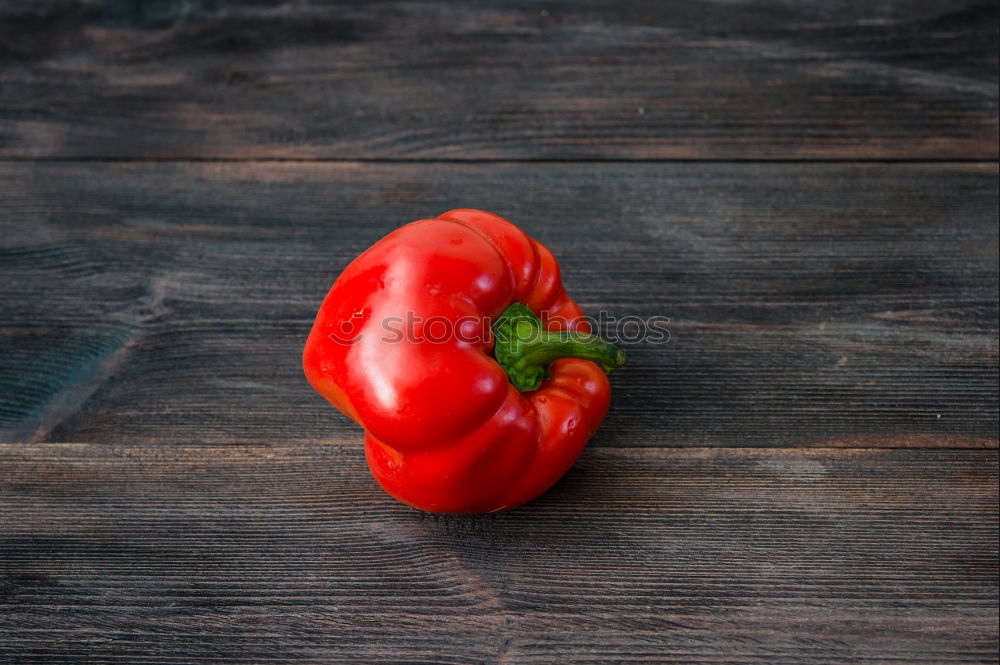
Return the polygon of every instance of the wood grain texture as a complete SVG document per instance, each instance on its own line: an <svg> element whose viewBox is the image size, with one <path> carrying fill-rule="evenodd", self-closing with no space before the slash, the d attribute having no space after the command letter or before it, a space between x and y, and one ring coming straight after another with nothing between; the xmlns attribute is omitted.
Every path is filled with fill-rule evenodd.
<svg viewBox="0 0 1000 665"><path fill-rule="evenodd" d="M361 2L58 0L0 1L0 156L17 157L452 159L512 158L713 159L861 158L918 159L996 159L998 154L998 12L996 2L952 0L760 2L692 1L610 3L601 1Z"/></svg>
<svg viewBox="0 0 1000 665"><path fill-rule="evenodd" d="M996 663L997 654L997 450L590 449L565 479L539 500L514 512L476 516L434 516L409 509L384 496L370 478L360 450L321 445L257 446L0 445L0 617L0 661L12 663L277 663L468 664L765 663L769 665L865 663Z"/></svg>
<svg viewBox="0 0 1000 665"><path fill-rule="evenodd" d="M507 215L556 251L569 289L591 315L669 316L670 342L625 344L630 363L612 376L615 403L593 445L852 446L996 446L998 421L998 314L997 169L995 165L626 165L102 164L0 164L0 411L0 440L79 441L126 443L321 441L357 445L360 431L309 389L300 371L300 352L315 312L334 278L357 253L401 223L459 206L481 207Z"/></svg>

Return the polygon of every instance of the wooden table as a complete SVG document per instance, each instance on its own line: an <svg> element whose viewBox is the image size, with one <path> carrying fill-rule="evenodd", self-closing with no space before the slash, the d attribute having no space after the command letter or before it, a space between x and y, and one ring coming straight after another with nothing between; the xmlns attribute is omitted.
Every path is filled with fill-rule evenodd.
<svg viewBox="0 0 1000 665"><path fill-rule="evenodd" d="M998 608L998 17L996 3L914 0L895 2L364 2L1 1L0 6L0 470L0 663L688 664L997 663ZM360 432L307 387L298 360L313 315L332 280L354 255L401 223L463 205L507 215L557 252L569 290L589 312L670 317L670 343L629 345L630 364L614 375L612 412L574 469L543 498L509 513L474 516L422 514L392 501L375 486L363 459Z"/></svg>

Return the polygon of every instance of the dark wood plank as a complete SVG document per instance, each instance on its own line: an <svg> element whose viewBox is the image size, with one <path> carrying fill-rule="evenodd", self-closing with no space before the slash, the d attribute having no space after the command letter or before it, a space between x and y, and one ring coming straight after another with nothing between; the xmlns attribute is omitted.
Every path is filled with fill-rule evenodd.
<svg viewBox="0 0 1000 665"><path fill-rule="evenodd" d="M241 663L520 664L753 663L808 665L852 663L996 663L997 654L997 450L590 449L565 479L539 500L515 512L476 516L434 516L409 509L384 496L369 477L360 449L318 445L263 447L61 445L0 445L0 563L0 657L4 662L205 663L238 658Z"/></svg>
<svg viewBox="0 0 1000 665"><path fill-rule="evenodd" d="M280 0L192 2L5 0L0 3L0 157L303 158L753 158L887 158L996 159L998 152L998 4L979 0L906 0L892 3L807 1L803 2L637 1L625 3L574 0L462 2L285 2Z"/></svg>
<svg viewBox="0 0 1000 665"><path fill-rule="evenodd" d="M570 291L592 315L669 316L670 342L625 344L631 362L612 377L615 402L593 445L997 446L998 419L998 316L997 167L961 165L548 165L112 164L0 164L0 441L107 441L119 443L322 441L357 445L359 431L310 390L300 373L300 353L313 316L334 277L356 254L398 224L466 204L508 215L556 251Z"/></svg>

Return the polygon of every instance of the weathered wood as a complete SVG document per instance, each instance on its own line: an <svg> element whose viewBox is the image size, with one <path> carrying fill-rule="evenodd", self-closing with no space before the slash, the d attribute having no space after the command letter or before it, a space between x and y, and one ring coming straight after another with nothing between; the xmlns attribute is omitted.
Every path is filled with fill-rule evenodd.
<svg viewBox="0 0 1000 665"><path fill-rule="evenodd" d="M995 159L998 154L998 4L965 0L757 2L611 2L574 0L463 2L204 2L6 0L0 3L0 157L302 158L603 158L626 159L673 158L880 158Z"/></svg>
<svg viewBox="0 0 1000 665"><path fill-rule="evenodd" d="M565 479L541 499L514 512L479 516L432 516L398 505L374 486L359 449L319 445L260 447L255 446L0 445L0 584L0 659L5 662L94 663L336 663L519 664L708 663L824 664L857 663L994 663L997 657L997 450L590 449Z"/></svg>
<svg viewBox="0 0 1000 665"><path fill-rule="evenodd" d="M300 353L313 316L334 277L356 254L398 224L458 206L478 206L507 215L550 246L560 259L568 288L590 314L670 316L668 344L625 344L631 362L612 377L615 395L611 414L592 445L997 446L998 412L997 167L963 165L553 165L173 164L113 165L23 163L0 166L0 441L109 441L118 443L324 441L357 445L358 430L309 389L300 372Z"/></svg>
<svg viewBox="0 0 1000 665"><path fill-rule="evenodd" d="M486 1L473 3L0 0L0 443L0 525L0 663L204 664L221 662L470 665L705 663L789 665L998 662L998 169L998 137L998 6L969 0L696 2ZM352 257L397 224L459 206L483 207L509 216L556 250L569 289L591 314L670 317L668 344L626 343L630 364L612 377L616 398L606 423L574 469L547 495L515 512L476 516L436 516L409 510L382 494L366 470L358 430L308 389L299 369L300 348L328 284ZM923 164L754 164L788 160L934 160ZM752 160L748 163L571 163L578 160Z"/></svg>

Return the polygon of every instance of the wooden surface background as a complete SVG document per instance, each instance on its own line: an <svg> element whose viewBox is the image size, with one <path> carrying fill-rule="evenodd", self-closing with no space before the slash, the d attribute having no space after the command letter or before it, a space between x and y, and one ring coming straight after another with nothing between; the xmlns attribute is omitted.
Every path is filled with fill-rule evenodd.
<svg viewBox="0 0 1000 665"><path fill-rule="evenodd" d="M328 663L396 665L998 663L998 6L990 2L902 0L895 2L375 2L0 0L0 663ZM355 255L398 224L460 206L489 209L509 217L554 249L571 292L588 312L669 317L669 343L628 345L630 364L613 375L613 410L574 469L544 497L514 512L480 516L429 515L396 504L378 489L365 467L359 431L306 386L298 358L313 315L333 279Z"/></svg>

